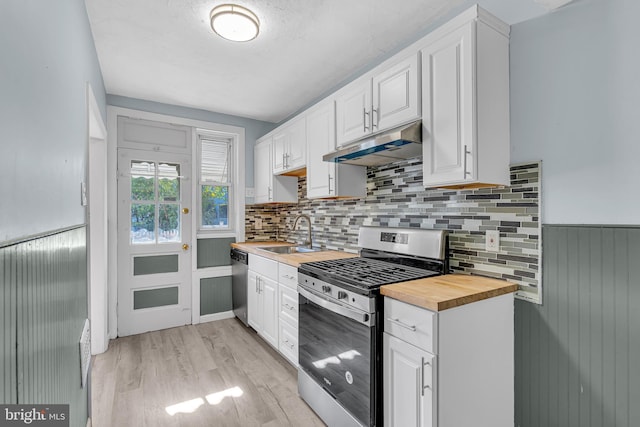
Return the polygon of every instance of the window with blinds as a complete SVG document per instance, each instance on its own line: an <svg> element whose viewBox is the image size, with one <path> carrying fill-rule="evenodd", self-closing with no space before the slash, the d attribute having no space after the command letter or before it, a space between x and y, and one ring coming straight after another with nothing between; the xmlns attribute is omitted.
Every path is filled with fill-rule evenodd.
<svg viewBox="0 0 640 427"><path fill-rule="evenodd" d="M230 211L233 190L231 178L232 174L231 167L233 163L233 140L227 137L205 134L198 134L199 151L199 179L200 229L205 230L215 230L219 229L230 230L232 226L230 219L233 215Z"/></svg>

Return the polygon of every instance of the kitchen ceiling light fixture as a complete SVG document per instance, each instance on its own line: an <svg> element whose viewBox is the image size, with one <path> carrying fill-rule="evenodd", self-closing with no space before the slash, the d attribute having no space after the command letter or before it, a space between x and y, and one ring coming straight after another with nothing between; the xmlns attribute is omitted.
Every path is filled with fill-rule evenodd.
<svg viewBox="0 0 640 427"><path fill-rule="evenodd" d="M258 36L260 23L256 15L248 9L238 5L230 4L224 4L216 7L211 10L210 17L211 26L214 32L227 40L243 42L252 40Z"/></svg>

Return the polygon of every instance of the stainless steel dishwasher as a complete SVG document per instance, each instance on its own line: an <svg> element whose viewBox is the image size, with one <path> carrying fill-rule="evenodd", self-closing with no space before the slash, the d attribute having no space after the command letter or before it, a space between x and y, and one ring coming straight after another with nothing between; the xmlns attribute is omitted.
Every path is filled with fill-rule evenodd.
<svg viewBox="0 0 640 427"><path fill-rule="evenodd" d="M248 262L248 253L234 248L232 248L230 252L232 269L232 297L233 309L235 316L248 326L247 310Z"/></svg>

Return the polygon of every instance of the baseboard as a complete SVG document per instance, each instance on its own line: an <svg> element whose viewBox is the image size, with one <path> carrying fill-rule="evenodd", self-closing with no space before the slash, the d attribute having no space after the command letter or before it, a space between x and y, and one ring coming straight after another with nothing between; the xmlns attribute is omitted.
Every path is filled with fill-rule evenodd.
<svg viewBox="0 0 640 427"><path fill-rule="evenodd" d="M227 319L235 317L233 311L228 311L224 312L216 313L205 315L200 316L200 323L204 323L214 321Z"/></svg>

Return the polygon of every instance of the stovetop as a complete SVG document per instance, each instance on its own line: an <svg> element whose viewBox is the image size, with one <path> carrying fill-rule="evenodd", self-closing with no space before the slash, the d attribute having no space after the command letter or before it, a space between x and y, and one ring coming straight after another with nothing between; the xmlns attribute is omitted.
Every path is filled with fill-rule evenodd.
<svg viewBox="0 0 640 427"><path fill-rule="evenodd" d="M374 290L383 285L429 277L441 274L440 271L436 271L368 258L361 257L304 263L299 268L300 272L317 278L328 283L336 285L345 284L366 290Z"/></svg>

